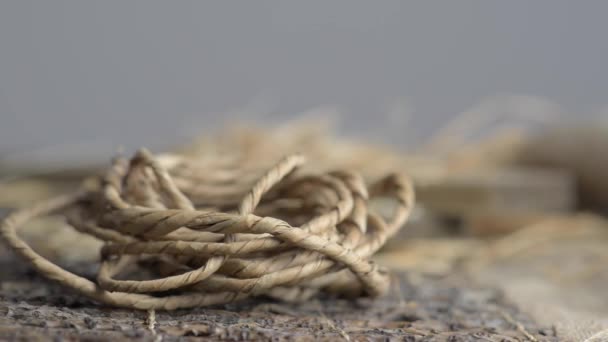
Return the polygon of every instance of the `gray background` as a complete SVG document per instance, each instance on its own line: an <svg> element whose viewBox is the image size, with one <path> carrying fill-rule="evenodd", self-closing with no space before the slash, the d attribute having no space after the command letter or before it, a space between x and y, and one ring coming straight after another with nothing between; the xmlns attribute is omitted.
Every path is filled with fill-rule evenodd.
<svg viewBox="0 0 608 342"><path fill-rule="evenodd" d="M339 132L399 144L421 139L449 117L471 110L534 114L559 112L564 116L606 115L608 80L608 19L608 1L347 1L0 1L0 155L8 157L63 154L105 155L121 145L131 148L143 145L159 148L212 129L228 120L281 121L318 106L331 106L341 113L336 122Z"/></svg>

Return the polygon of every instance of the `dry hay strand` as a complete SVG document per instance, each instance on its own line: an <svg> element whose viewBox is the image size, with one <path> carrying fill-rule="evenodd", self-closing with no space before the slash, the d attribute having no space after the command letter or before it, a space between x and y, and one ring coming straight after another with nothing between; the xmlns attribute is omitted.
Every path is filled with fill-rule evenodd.
<svg viewBox="0 0 608 342"><path fill-rule="evenodd" d="M313 173L300 170L305 160L300 154L286 157L266 171L259 170L260 161L252 155L211 159L195 159L177 155L154 156L142 149L130 161L117 157L103 177L88 182L76 193L58 197L10 214L0 225L1 235L10 247L43 275L94 300L108 305L145 310L169 310L226 303L263 295L285 300L305 300L320 292L357 296L361 295L378 296L387 292L390 282L387 270L371 262L370 258L407 221L414 203L412 184L405 175L391 173L368 187L359 174L349 171ZM63 269L37 253L17 235L17 230L30 220L53 214L61 214L74 229L105 241L101 251L102 259L96 281L91 281ZM368 206L369 200L386 196L396 202L395 211L388 217L383 217ZM156 276L151 279L122 279L121 275L133 275L133 268L147 270Z"/></svg>
<svg viewBox="0 0 608 342"><path fill-rule="evenodd" d="M303 170L311 172L325 172L336 169L345 169L359 172L366 179L376 179L384 176L388 170L407 170L409 175L418 182L444 175L446 171L444 162L427 153L423 154L412 153L389 146L336 136L331 127L321 121L296 120L269 129L267 126L258 126L251 124L230 125L214 134L203 135L189 144L177 149L178 153L199 159L201 155L208 160L238 160L242 162L254 158L257 165L271 163L286 155L299 153L316 162L303 165Z"/></svg>

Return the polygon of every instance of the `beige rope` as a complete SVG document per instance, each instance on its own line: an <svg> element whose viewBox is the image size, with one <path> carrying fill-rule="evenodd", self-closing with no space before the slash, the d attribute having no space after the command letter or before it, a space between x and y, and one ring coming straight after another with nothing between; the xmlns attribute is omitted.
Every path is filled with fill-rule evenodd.
<svg viewBox="0 0 608 342"><path fill-rule="evenodd" d="M381 295L387 291L389 280L387 272L368 259L408 220L414 201L412 185L407 177L394 173L367 187L361 176L353 172L343 171L319 174L303 174L297 170L305 161L300 155L288 156L260 176L255 158L232 159L228 162L194 161L175 155L156 157L142 149L129 161L118 157L96 187L84 188L75 194L59 197L10 214L0 225L2 238L44 276L95 300L110 305L146 310L168 310L226 303L254 296L265 295L286 300L304 300L322 291L348 295ZM102 260L96 283L63 269L36 253L17 234L17 229L34 218L52 214L63 214L70 225L105 242L101 250ZM397 205L392 217L382 218L368 206L369 201L379 196L393 198ZM133 280L120 278L137 266L157 275L155 279Z"/></svg>

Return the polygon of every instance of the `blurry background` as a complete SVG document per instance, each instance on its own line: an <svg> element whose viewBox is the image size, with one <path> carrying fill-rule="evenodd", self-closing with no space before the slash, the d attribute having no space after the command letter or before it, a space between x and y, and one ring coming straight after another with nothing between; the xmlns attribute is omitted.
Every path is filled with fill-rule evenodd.
<svg viewBox="0 0 608 342"><path fill-rule="evenodd" d="M608 1L571 2L554 0L493 2L481 1L346 1L289 2L273 1L238 2L228 1L100 1L7 1L0 4L0 156L10 160L17 158L106 158L120 146L162 148L212 129L228 121L245 120L260 122L283 121L320 106L332 108L339 133L399 145L420 141L448 118L470 110L531 115L561 115L565 117L607 116L608 46L606 42Z"/></svg>

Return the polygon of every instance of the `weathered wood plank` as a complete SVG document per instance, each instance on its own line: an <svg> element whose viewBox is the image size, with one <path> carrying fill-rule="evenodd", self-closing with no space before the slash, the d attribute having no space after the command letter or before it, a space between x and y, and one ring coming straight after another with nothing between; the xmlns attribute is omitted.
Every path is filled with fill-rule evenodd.
<svg viewBox="0 0 608 342"><path fill-rule="evenodd" d="M464 215L488 212L543 212L566 211L574 209L576 202L576 187L574 178L568 172L552 169L524 168L509 168L497 170L481 170L477 172L468 172L446 176L436 181L417 184L417 197L421 204L435 212L456 215Z"/></svg>
<svg viewBox="0 0 608 342"><path fill-rule="evenodd" d="M81 340L189 341L202 337L211 340L266 340L279 341L290 340L307 341L320 340L331 341L343 339L362 341L374 340L437 341L527 341L527 333L539 341L559 341L552 328L539 326L514 306L497 289L473 287L462 282L438 278L408 276L402 273L396 276L392 291L388 296L375 300L364 298L354 300L325 298L298 304L280 303L261 298L234 304L172 312L156 312L155 335L148 329L146 312L101 307L42 279L25 264L0 247L0 340L44 341ZM71 265L83 274L93 276L93 269ZM526 332L518 328L513 322L521 323Z"/></svg>

